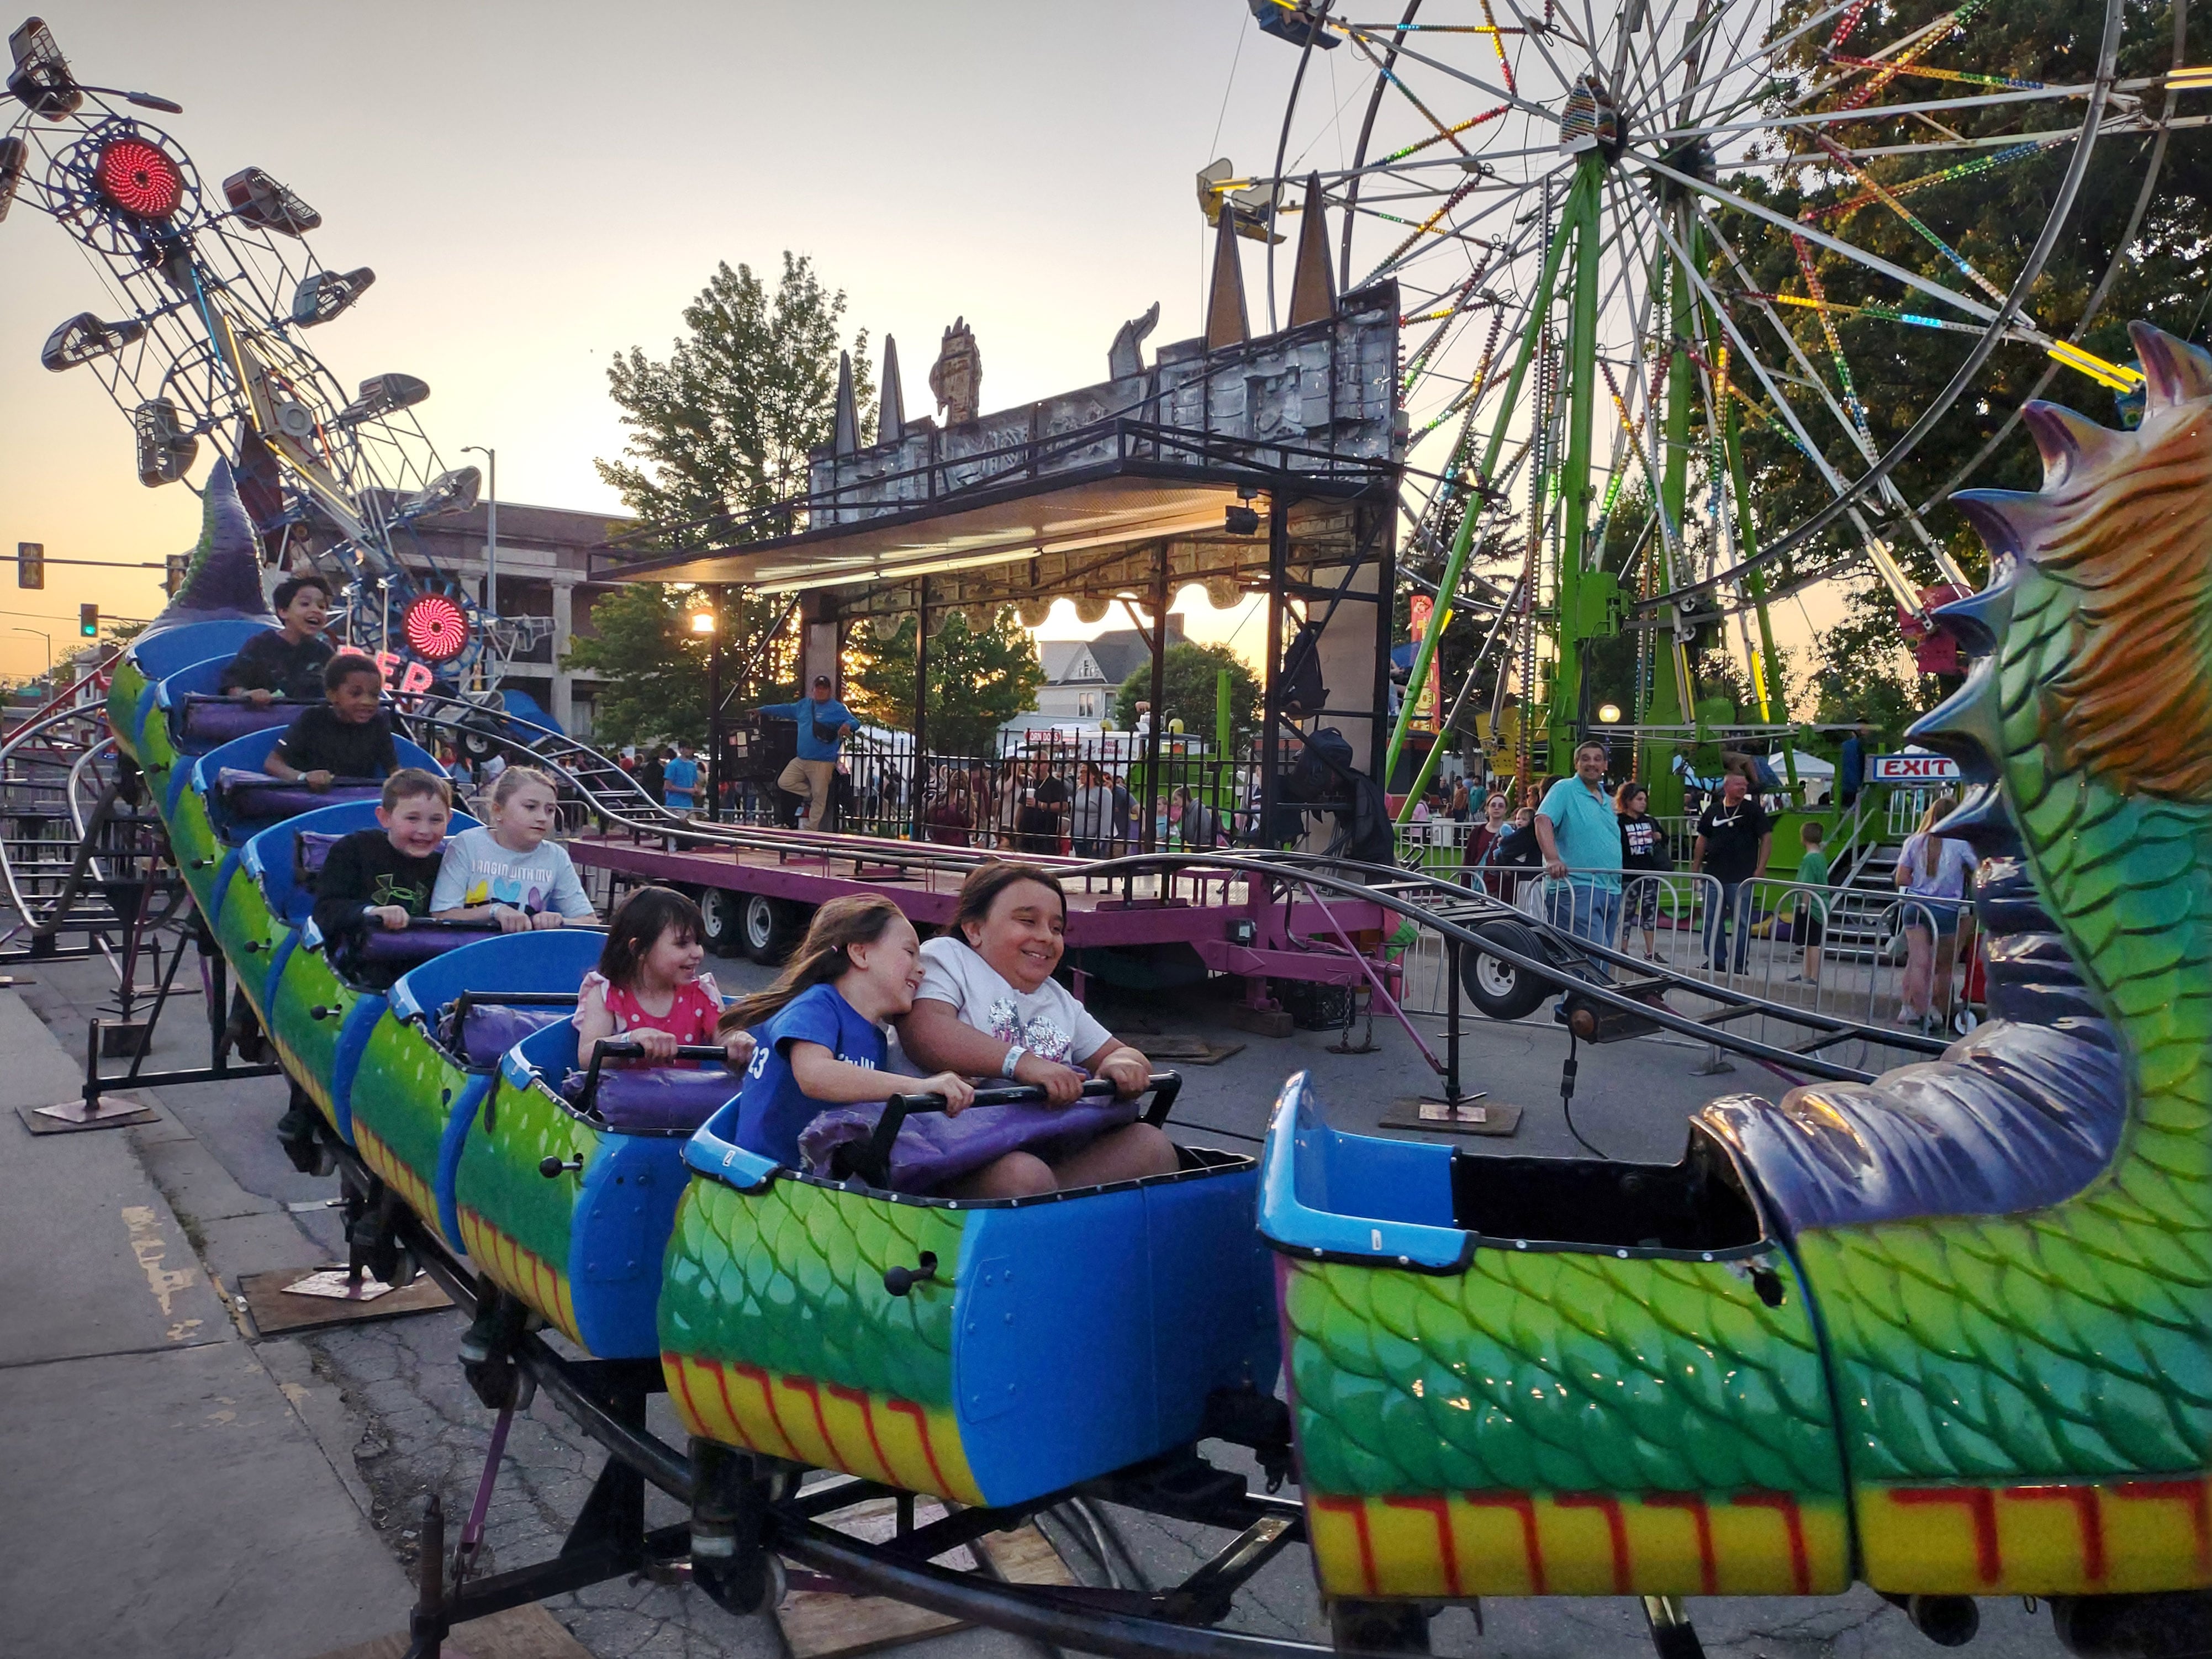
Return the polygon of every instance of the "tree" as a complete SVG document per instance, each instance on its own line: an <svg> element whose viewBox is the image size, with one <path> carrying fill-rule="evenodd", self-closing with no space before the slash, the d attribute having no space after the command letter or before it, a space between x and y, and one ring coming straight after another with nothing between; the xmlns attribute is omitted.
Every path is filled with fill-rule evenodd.
<svg viewBox="0 0 2212 1659"><path fill-rule="evenodd" d="M608 369L610 389L629 432L624 459L594 464L646 527L633 544L658 549L723 546L782 533L794 527L769 510L805 490L807 453L832 438L844 293L825 291L807 258L784 252L781 277L772 295L749 266L722 264L683 315L688 335L674 342L666 361L649 360L639 347L617 356ZM681 624L691 601L685 590L635 584L599 602L592 617L599 638L578 637L562 665L599 670L605 678L597 708L599 730L612 744L671 738L705 740L707 641ZM783 615L780 602L739 594L724 609L725 665L757 661L763 671L750 686L726 681L725 692L769 702L793 696L793 651L764 636ZM856 398L865 422L875 402L863 330L853 341Z"/></svg>
<svg viewBox="0 0 2212 1659"><path fill-rule="evenodd" d="M623 586L598 600L590 615L595 635L577 636L563 660L566 667L596 669L605 677L595 704L595 737L608 747L671 739L702 744L707 736L708 641L690 632L690 592L661 584L636 583Z"/></svg>
<svg viewBox="0 0 2212 1659"><path fill-rule="evenodd" d="M986 629L977 633L960 611L947 612L930 642L927 741L933 752L979 756L990 752L994 732L1003 722L1030 708L1045 678L1032 638L1007 608L1000 608ZM848 706L869 723L901 732L913 730L917 623L908 616L886 642L862 629L847 644L845 659Z"/></svg>
<svg viewBox="0 0 2212 1659"><path fill-rule="evenodd" d="M1261 688L1252 670L1225 645L1180 642L1168 646L1164 659L1163 707L1153 711L1163 732L1168 721L1181 719L1187 734L1211 738L1215 728L1218 674L1224 670L1230 672L1232 736L1238 739L1249 734L1258 720ZM1119 688L1115 708L1117 723L1126 728L1133 728L1137 702L1151 699L1151 666L1145 663L1132 672Z"/></svg>
<svg viewBox="0 0 2212 1659"><path fill-rule="evenodd" d="M639 347L617 356L607 371L611 391L629 433L624 460L594 462L601 478L619 491L626 506L649 528L643 544L668 548L720 545L787 532L787 523L738 521L805 492L808 452L832 438L844 293L825 291L807 258L787 252L773 298L749 266L723 264L683 315L689 336L675 341L665 362L648 359ZM856 394L865 430L875 397L866 363L867 333L862 330L852 342Z"/></svg>

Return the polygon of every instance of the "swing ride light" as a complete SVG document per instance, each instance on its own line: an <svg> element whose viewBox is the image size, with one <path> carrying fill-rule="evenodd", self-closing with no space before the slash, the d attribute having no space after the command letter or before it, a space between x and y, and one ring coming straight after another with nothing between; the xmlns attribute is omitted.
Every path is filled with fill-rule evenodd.
<svg viewBox="0 0 2212 1659"><path fill-rule="evenodd" d="M402 613L401 630L410 653L426 662L444 663L461 655L469 644L470 629L465 611L458 601L443 592L426 592L411 600Z"/></svg>
<svg viewBox="0 0 2212 1659"><path fill-rule="evenodd" d="M351 307L376 278L371 268L362 267L343 273L319 270L305 276L297 285L289 309L293 322L301 327L314 327L334 319Z"/></svg>
<svg viewBox="0 0 2212 1659"><path fill-rule="evenodd" d="M113 209L142 220L157 222L168 219L182 204L185 186L182 172L174 159L158 145L134 133L115 137L101 148L94 167L94 182L100 196Z"/></svg>

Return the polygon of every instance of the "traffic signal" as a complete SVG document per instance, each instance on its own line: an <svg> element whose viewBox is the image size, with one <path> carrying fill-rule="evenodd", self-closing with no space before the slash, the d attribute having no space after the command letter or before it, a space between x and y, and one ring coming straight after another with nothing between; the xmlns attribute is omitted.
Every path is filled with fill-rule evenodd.
<svg viewBox="0 0 2212 1659"><path fill-rule="evenodd" d="M164 583L165 592L173 598L185 581L191 556L188 554L172 554L167 556Z"/></svg>
<svg viewBox="0 0 2212 1659"><path fill-rule="evenodd" d="M17 579L19 589L42 589L44 585L44 550L42 544L33 542L18 542Z"/></svg>
<svg viewBox="0 0 2212 1659"><path fill-rule="evenodd" d="M96 638L100 631L100 608L96 603L86 603L80 605L79 630L82 637Z"/></svg>

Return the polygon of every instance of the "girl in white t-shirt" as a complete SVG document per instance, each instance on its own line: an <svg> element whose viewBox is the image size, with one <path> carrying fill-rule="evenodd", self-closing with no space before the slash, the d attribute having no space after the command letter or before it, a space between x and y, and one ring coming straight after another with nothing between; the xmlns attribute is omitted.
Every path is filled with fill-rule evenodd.
<svg viewBox="0 0 2212 1659"><path fill-rule="evenodd" d="M1143 1054L1114 1037L1051 977L1065 951L1066 895L1054 877L1034 866L995 861L978 867L963 884L951 931L921 947L922 979L911 1012L896 1021L902 1049L915 1068L1038 1085L1054 1105L1066 1105L1079 1097L1085 1073L1111 1079L1124 1098L1142 1092L1151 1066ZM1011 1152L945 1192L946 1197L1015 1197L1174 1172L1176 1152L1163 1130L1134 1122L1107 1132L1052 1164L1029 1152Z"/></svg>

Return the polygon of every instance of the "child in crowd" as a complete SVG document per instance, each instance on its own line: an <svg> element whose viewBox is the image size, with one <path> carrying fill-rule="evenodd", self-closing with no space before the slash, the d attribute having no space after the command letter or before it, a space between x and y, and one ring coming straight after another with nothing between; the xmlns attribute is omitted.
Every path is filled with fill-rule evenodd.
<svg viewBox="0 0 2212 1659"><path fill-rule="evenodd" d="M1800 896L1796 927L1802 934L1804 947L1802 974L1789 975L1789 982L1802 982L1817 988L1820 979L1826 917L1826 901L1816 892ZM1824 849L1825 830L1821 823L1808 820L1802 829L1803 851L1795 879L1799 885L1817 890L1825 890L1830 883L1830 864Z"/></svg>
<svg viewBox="0 0 2212 1659"><path fill-rule="evenodd" d="M895 1091L942 1094L954 1110L972 1103L975 1091L963 1078L948 1072L922 1080L885 1071L884 1021L908 1012L921 980L921 944L915 928L888 896L857 894L822 905L792 962L769 988L741 1000L722 1013L720 1029L728 1034L756 1027L757 1043L740 1096L736 1138L739 1145L788 1167L800 1167L799 1133L825 1106L885 1101Z"/></svg>
<svg viewBox="0 0 2212 1659"><path fill-rule="evenodd" d="M287 579L276 586L272 602L281 626L252 637L222 672L217 689L225 695L241 693L257 707L266 707L277 697L301 703L313 703L324 696L324 672L334 652L322 634L331 605L331 593L323 578L311 574Z"/></svg>
<svg viewBox="0 0 2212 1659"><path fill-rule="evenodd" d="M565 848L548 839L557 818L557 796L552 780L535 767L509 766L501 771L479 799L486 823L454 837L446 852L431 900L432 915L442 920L492 920L505 932L559 927L565 921L596 921L596 913L583 890Z"/></svg>
<svg viewBox="0 0 2212 1659"><path fill-rule="evenodd" d="M616 908L597 970L585 976L574 1018L579 1035L580 1058L587 1060L594 1042L617 1036L635 1041L645 1049L645 1064L668 1065L678 1047L722 1041L732 1071L742 1070L751 1056L755 1040L743 1029L720 1035L716 1027L723 1011L722 998L711 975L699 972L703 956L703 921L695 902L671 888L650 884L633 891Z"/></svg>
<svg viewBox="0 0 2212 1659"><path fill-rule="evenodd" d="M1674 867L1663 823L1648 813L1649 793L1647 786L1632 779L1621 784L1615 794L1615 809L1621 835L1623 875L1628 884L1623 916L1621 942L1626 950L1631 928L1642 930L1645 961L1658 962L1656 938L1660 882L1652 878Z"/></svg>
<svg viewBox="0 0 2212 1659"><path fill-rule="evenodd" d="M383 777L398 768L391 717L379 707L383 688L382 672L373 659L356 653L342 653L332 658L321 675L326 700L309 706L295 720L265 759L264 771L283 781L300 782L319 793L340 778L368 780Z"/></svg>
<svg viewBox="0 0 2212 1659"><path fill-rule="evenodd" d="M334 844L316 881L313 919L325 939L334 944L375 927L403 931L412 919L427 917L440 865L441 846L452 816L452 795L448 781L416 768L396 769L385 781L376 817L380 828L356 831Z"/></svg>

